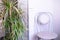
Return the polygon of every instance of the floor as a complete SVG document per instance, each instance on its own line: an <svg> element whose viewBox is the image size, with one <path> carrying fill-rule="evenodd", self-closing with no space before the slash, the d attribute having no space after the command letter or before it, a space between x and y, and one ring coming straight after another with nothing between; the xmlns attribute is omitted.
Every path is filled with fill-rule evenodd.
<svg viewBox="0 0 60 40"><path fill-rule="evenodd" d="M0 39L0 40L4 40L2 36Z"/></svg>

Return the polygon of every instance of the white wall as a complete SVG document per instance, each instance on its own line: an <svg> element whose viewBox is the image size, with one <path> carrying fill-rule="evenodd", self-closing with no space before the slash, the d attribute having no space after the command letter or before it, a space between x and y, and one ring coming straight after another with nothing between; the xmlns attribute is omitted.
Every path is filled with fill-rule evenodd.
<svg viewBox="0 0 60 40"><path fill-rule="evenodd" d="M60 28L60 0L53 0L54 6L54 12L53 10L54 14L54 30L57 34L58 32L58 36L57 40L60 40L60 30L59 32Z"/></svg>
<svg viewBox="0 0 60 40"><path fill-rule="evenodd" d="M28 16L27 12L27 8L28 8L27 4L27 0L18 0L18 8L21 8L23 12L23 17L26 27L27 25L27 17L28 19L27 14Z"/></svg>
<svg viewBox="0 0 60 40"><path fill-rule="evenodd" d="M54 32L55 32L59 35L60 35L60 31L59 33L60 27L60 0L29 0L29 36L30 40L33 40L33 35L35 34L34 27L34 15L35 17L36 13L41 12L51 12L53 16L53 20L54 18L53 23ZM60 40L59 38L60 38L59 36L58 36L57 40Z"/></svg>
<svg viewBox="0 0 60 40"><path fill-rule="evenodd" d="M28 8L27 4L28 2L27 1L29 0L18 0L18 8L21 8L23 12L23 20L26 28L28 29L28 9L26 8ZM24 40L28 40L29 36L28 38L29 34L28 36L28 30L26 30L23 36L24 36L23 39ZM19 40L22 40L20 37Z"/></svg>

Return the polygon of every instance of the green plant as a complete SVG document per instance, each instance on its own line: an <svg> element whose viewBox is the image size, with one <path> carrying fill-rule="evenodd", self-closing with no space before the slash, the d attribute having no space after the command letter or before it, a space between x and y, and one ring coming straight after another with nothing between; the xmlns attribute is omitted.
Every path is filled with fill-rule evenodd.
<svg viewBox="0 0 60 40"><path fill-rule="evenodd" d="M17 1L15 2L13 2L9 0L2 0L3 3L2 4L4 7L4 11L2 12L4 20L5 33L5 37L4 40L18 40L18 37L19 35L22 36L24 31L25 30L24 25L22 21L22 10L17 8L16 3L17 5Z"/></svg>

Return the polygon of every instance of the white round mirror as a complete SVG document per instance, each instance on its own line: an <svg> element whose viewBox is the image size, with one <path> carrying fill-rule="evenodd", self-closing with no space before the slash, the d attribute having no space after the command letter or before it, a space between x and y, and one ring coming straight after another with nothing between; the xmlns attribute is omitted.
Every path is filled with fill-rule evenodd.
<svg viewBox="0 0 60 40"><path fill-rule="evenodd" d="M48 14L44 13L43 13L39 15L37 19L38 23L45 24L49 23L50 18Z"/></svg>

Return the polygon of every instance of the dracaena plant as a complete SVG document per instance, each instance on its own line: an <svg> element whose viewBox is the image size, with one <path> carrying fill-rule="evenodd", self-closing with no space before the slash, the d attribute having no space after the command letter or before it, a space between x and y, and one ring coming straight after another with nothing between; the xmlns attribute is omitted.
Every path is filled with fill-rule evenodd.
<svg viewBox="0 0 60 40"><path fill-rule="evenodd" d="M13 2L9 0L2 0L2 4L4 7L2 14L3 14L4 22L5 31L5 35L4 40L18 40L18 36L20 35L21 37L25 29L24 25L22 21L22 10L17 8L17 3L19 2L15 1L17 2Z"/></svg>

